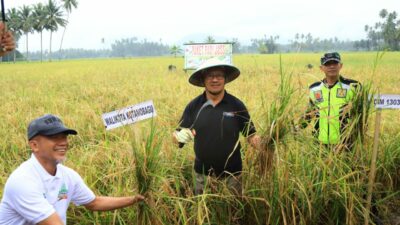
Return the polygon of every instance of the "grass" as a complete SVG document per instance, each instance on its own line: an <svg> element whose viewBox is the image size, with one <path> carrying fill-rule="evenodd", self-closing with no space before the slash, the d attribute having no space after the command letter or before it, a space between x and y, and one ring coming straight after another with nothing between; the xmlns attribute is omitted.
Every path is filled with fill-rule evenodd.
<svg viewBox="0 0 400 225"><path fill-rule="evenodd" d="M263 151L259 152L257 159L257 163L259 166L259 173L265 176L269 174L272 169L275 151L274 151L278 143L283 143L285 136L293 130L295 126L293 111L296 108L293 100L293 96L295 93L295 89L292 81L293 77L293 74L283 70L282 59L282 55L279 59L280 68L279 69L280 81L278 87L278 91L272 102L266 105L263 99L263 112L264 110L266 115L262 116L267 120L262 120L265 124L261 124L262 147ZM277 166L279 166L279 160L278 162ZM264 100L267 97L263 97Z"/></svg>
<svg viewBox="0 0 400 225"><path fill-rule="evenodd" d="M239 78L226 86L228 92L240 98L246 105L259 132L271 137L274 169L266 176L259 170L260 162L257 158L259 153L245 144L243 149L244 167L243 175L244 197L238 200L228 192L223 183L216 185L216 191L197 196L193 195L193 164L194 158L192 143L179 150L172 142L171 134L177 125L184 108L190 100L201 93L202 89L190 85L187 80L189 76L182 71L183 58L145 58L69 61L46 63L31 63L1 64L0 79L1 91L0 130L0 196L8 175L30 155L26 140L26 126L32 118L48 113L60 114L66 124L78 130L79 135L71 138L71 147L66 164L77 171L97 195L124 196L140 193L145 194L149 200L142 204L110 212L90 212L81 207L71 206L68 215L68 224L229 224L232 218L241 217L249 224L361 224L363 219L372 146L374 111L370 109L361 120L369 126L358 127L364 138L356 147L355 151L337 154L314 144L310 128L296 134L290 131L290 121L298 119L307 108L307 88L309 84L323 77L318 67L320 53L302 54L260 55L234 55L234 62L242 72ZM400 186L400 152L398 110L386 110L383 114L374 196L378 208L385 219L390 217L391 203L398 201ZM385 94L399 94L400 53L385 53L376 66L376 53L343 53L344 66L343 71L344 76L361 81L367 87L370 80L371 88ZM106 132L101 119L101 114L150 99L154 101L158 116L152 121L147 121ZM167 72L169 63L177 66L177 72ZM315 66L311 70L305 66L310 63ZM359 101L366 101L365 95Z"/></svg>

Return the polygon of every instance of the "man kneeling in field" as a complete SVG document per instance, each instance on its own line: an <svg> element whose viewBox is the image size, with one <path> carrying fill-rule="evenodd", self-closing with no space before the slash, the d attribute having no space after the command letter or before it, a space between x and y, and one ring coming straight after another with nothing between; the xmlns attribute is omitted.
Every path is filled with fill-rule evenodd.
<svg viewBox="0 0 400 225"><path fill-rule="evenodd" d="M32 154L31 158L23 163L11 174L6 183L2 200L0 204L0 224L5 225L23 225L27 224L54 225L59 225L66 224L66 213L71 200L75 205L84 205L87 209L95 211L106 211L126 207L134 204L145 199L140 195L125 197L114 197L96 196L84 182L78 173L62 164L66 157L69 145L67 136L71 134L76 135L77 131L64 126L63 122L57 117L53 115L47 114L32 121L29 125L27 134Z"/></svg>

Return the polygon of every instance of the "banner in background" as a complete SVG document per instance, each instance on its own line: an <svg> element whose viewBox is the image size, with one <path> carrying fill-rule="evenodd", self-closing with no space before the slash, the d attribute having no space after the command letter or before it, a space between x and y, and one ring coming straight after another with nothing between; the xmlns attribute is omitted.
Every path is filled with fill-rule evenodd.
<svg viewBox="0 0 400 225"><path fill-rule="evenodd" d="M232 64L232 55L233 43L195 43L193 44L185 44L184 47L185 64L184 67L185 70L194 70L198 68L204 61L210 58L217 58L228 64Z"/></svg>
<svg viewBox="0 0 400 225"><path fill-rule="evenodd" d="M102 117L106 130L114 129L115 128L129 124L135 123L139 121L155 117L156 113L154 105L152 100L147 101L121 109L111 112L103 114Z"/></svg>

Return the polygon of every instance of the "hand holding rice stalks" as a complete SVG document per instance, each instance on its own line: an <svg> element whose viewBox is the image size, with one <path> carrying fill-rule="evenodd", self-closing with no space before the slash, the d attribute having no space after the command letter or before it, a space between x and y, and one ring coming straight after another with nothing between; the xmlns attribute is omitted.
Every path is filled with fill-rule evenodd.
<svg viewBox="0 0 400 225"><path fill-rule="evenodd" d="M258 154L257 158L259 163L259 170L260 174L266 175L272 168L273 164L274 152L278 145L283 139L287 134L292 132L294 126L293 123L293 104L291 104L292 97L295 92L294 87L292 83L292 74L285 74L282 69L282 62L280 58L280 83L278 89L278 95L271 104L270 108L266 110L266 118L265 125L266 129L262 132L261 139L262 137L261 146L262 151Z"/></svg>

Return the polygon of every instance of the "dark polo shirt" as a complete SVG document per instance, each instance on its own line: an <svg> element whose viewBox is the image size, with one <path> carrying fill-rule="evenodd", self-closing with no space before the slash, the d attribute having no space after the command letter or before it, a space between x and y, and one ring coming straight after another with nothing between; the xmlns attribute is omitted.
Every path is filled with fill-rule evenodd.
<svg viewBox="0 0 400 225"><path fill-rule="evenodd" d="M197 173L208 175L211 172L218 176L222 175L226 172L239 174L242 169L242 163L240 151L241 147L238 139L241 132L246 137L256 132L254 125L250 120L250 116L244 104L238 99L225 91L222 101L214 107L211 105L206 106L199 115L193 127L196 131L196 135L194 141L194 149L196 157L195 161L194 168ZM182 116L180 126L188 128L192 125L200 108L207 101L205 92L191 101L186 107Z"/></svg>

